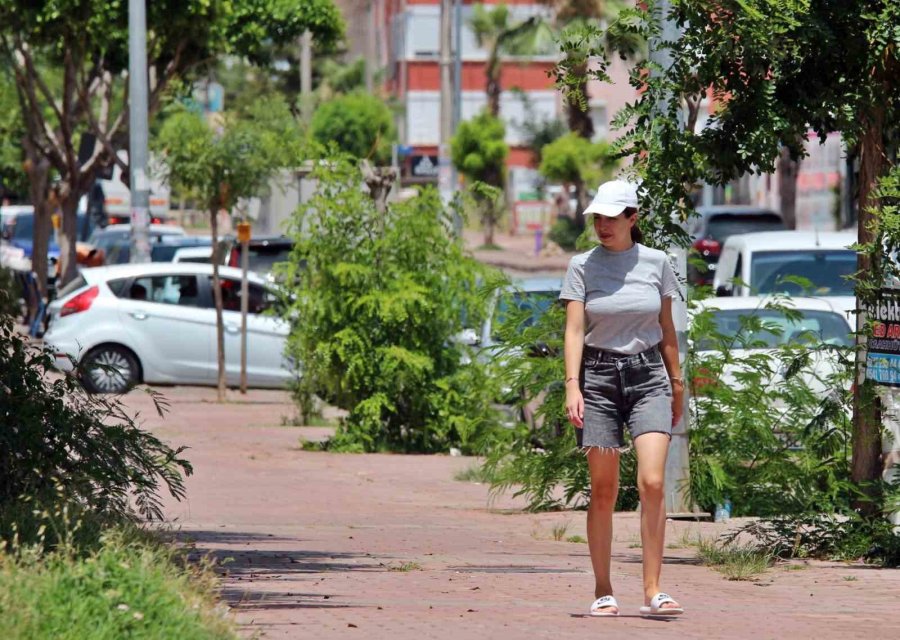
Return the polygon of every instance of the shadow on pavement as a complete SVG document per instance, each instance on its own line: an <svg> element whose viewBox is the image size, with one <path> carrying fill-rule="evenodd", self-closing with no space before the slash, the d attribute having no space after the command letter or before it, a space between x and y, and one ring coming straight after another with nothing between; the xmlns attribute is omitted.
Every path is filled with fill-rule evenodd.
<svg viewBox="0 0 900 640"><path fill-rule="evenodd" d="M343 572L358 571L378 572L386 570L386 565L377 558L361 553L336 552L295 549L286 550L267 548L270 544L285 541L298 542L297 538L280 538L274 535L227 531L190 530L177 533L176 539L190 547L188 559L195 562L207 559L215 572L223 581L221 597L229 606L242 609L343 608L358 606L345 603L347 599L338 594L278 590L273 588L284 582L294 582L308 575L310 587L316 584L321 576Z"/></svg>

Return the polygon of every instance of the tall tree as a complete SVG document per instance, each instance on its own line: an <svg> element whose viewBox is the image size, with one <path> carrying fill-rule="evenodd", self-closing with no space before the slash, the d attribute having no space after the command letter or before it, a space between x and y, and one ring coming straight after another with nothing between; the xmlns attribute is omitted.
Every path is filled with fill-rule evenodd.
<svg viewBox="0 0 900 640"><path fill-rule="evenodd" d="M602 44L605 51L614 51L627 58L634 58L643 50L644 40L618 21L622 11L635 3L624 0L540 0L554 10L554 29L562 32L563 42L568 39L570 34L578 34L587 25L596 26L602 33ZM569 130L591 141L596 133L589 108L590 96L587 82L578 82L568 94L566 102L566 113ZM577 47L564 47L565 65L570 71L572 77L587 77L591 63L596 63L585 46Z"/></svg>
<svg viewBox="0 0 900 640"><path fill-rule="evenodd" d="M220 252L217 223L219 211L230 212L239 200L260 195L265 191L272 176L278 169L299 164L301 136L293 118L284 102L274 99L259 102L242 114L228 113L220 126L214 127L198 114L180 109L166 119L154 144L161 154L168 181L177 188L193 193L209 213L212 239L213 290L217 322L218 400L224 402L226 385L224 340L223 305L219 276Z"/></svg>
<svg viewBox="0 0 900 640"><path fill-rule="evenodd" d="M673 0L671 16L679 28L679 35L669 43L672 63L665 67L643 62L632 75L632 82L642 93L616 120L629 130L618 142L620 152L635 159L635 171L643 177L642 206L657 215L650 220L657 236L684 238L684 233L670 215L674 210L689 215L689 190L700 181L722 184L750 172L772 172L785 146L796 157L803 157L808 131L823 139L830 133L838 131L859 159L858 193L854 194L858 212L858 237L861 244L873 244L873 219L882 204L873 189L897 162L900 102L900 0L777 2L766 0ZM879 511L878 481L882 470L880 408L872 382L866 380L865 312L857 315L860 338L856 358L852 454L852 478L869 497L856 501L860 511L870 514ZM605 55L600 29L587 29L562 44L567 49L560 75L570 93L587 78L568 62L587 55ZM882 252L859 252L857 293L860 298L882 286ZM660 11L627 10L628 23L635 34L649 42L660 36ZM694 131L701 98L711 94L717 109L701 132ZM591 74L604 81L609 79L602 64Z"/></svg>
<svg viewBox="0 0 900 640"><path fill-rule="evenodd" d="M484 244L491 247L494 243L494 229L504 210L502 197L506 179L506 160L509 150L505 140L505 127L502 121L485 110L478 116L461 124L451 140L451 157L454 165L470 183L470 192L479 212L485 235Z"/></svg>
<svg viewBox="0 0 900 640"><path fill-rule="evenodd" d="M500 99L502 91L502 56L507 55L536 53L542 49L538 39L541 33L542 23L538 17L531 17L522 21L514 22L507 6L502 3L490 10L479 4L475 6L473 16L470 21L478 46L488 51L485 74L487 101L487 111L496 118L500 113Z"/></svg>
<svg viewBox="0 0 900 640"><path fill-rule="evenodd" d="M101 168L118 163L128 176L128 165L115 152L127 147L128 103L128 27L127 2L116 0L52 0L40 3L23 0L0 0L0 62L12 70L30 143L60 177L59 194L62 213L62 283L75 276L76 212L79 198L89 190ZM322 43L334 42L343 32L342 18L331 0L248 0L237 4L226 0L157 0L147 4L147 44L150 85L149 108L151 115L158 111L174 81L196 66L229 52L263 64L272 43L292 41L309 29ZM79 144L84 133L92 134L96 141L90 157L79 163ZM43 63L59 72L61 81L57 90L43 71Z"/></svg>
<svg viewBox="0 0 900 640"><path fill-rule="evenodd" d="M593 143L573 132L569 133L543 147L539 173L551 181L574 186L578 205L578 211L575 216L576 228L584 230L584 216L579 213L587 207L586 184L596 184L610 178L616 163L612 158L611 147L606 143Z"/></svg>

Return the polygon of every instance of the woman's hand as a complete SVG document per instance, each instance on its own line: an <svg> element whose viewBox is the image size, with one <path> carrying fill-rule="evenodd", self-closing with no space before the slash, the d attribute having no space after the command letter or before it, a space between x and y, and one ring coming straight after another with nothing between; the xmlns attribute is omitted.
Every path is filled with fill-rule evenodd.
<svg viewBox="0 0 900 640"><path fill-rule="evenodd" d="M583 428L584 406L583 396L580 389L576 383L578 381L570 381L566 387L566 412L568 420L577 428Z"/></svg>
<svg viewBox="0 0 900 640"><path fill-rule="evenodd" d="M674 428L679 422L683 414L684 400L684 383L680 380L674 380L672 383L672 427Z"/></svg>

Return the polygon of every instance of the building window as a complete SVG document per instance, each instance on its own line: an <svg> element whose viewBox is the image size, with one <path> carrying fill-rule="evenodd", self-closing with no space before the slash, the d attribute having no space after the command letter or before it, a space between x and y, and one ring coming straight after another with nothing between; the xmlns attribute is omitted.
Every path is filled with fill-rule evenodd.
<svg viewBox="0 0 900 640"><path fill-rule="evenodd" d="M607 106L605 102L592 102L589 107L589 112L594 128L594 134L592 140L595 142L602 141L606 141L609 134L609 123L607 110Z"/></svg>

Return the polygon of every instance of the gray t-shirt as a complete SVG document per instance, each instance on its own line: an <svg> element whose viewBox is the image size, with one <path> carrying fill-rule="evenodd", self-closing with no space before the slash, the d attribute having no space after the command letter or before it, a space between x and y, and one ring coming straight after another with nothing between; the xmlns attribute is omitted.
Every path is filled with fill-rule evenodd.
<svg viewBox="0 0 900 640"><path fill-rule="evenodd" d="M560 300L573 300L585 303L585 344L600 349L626 354L638 353L658 344L663 337L659 319L662 298L680 295L679 285L666 253L636 243L632 248L621 252L610 251L601 246L571 258L560 296Z"/></svg>

